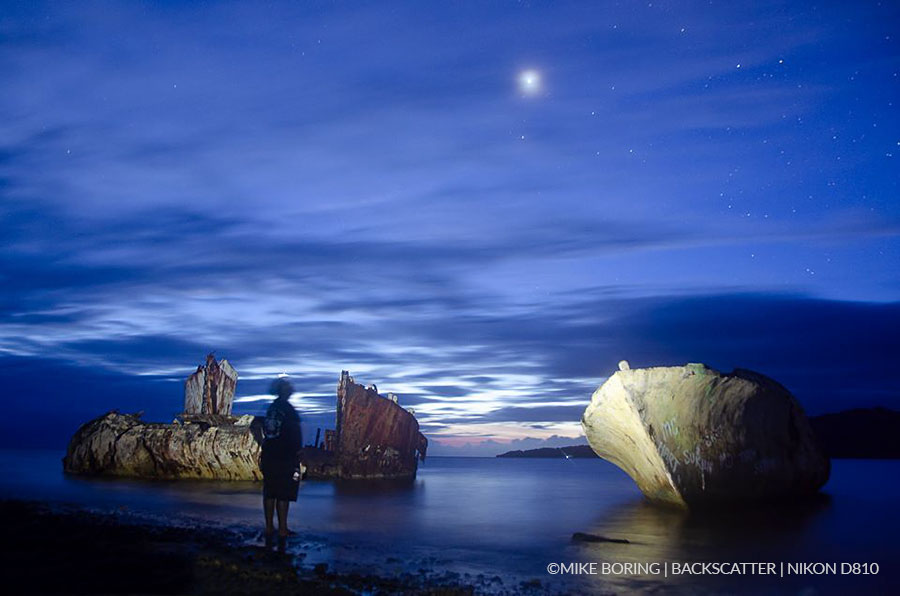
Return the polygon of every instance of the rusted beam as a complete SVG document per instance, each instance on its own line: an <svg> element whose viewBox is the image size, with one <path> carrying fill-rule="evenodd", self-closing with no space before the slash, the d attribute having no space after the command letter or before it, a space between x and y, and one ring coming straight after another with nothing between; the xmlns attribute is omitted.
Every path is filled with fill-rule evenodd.
<svg viewBox="0 0 900 596"><path fill-rule="evenodd" d="M230 416L232 412L233 401L238 375L236 371L226 359L217 362L213 353L209 353L206 358L206 363L198 367L197 371L187 378L185 385L184 414L191 415L221 415Z"/></svg>

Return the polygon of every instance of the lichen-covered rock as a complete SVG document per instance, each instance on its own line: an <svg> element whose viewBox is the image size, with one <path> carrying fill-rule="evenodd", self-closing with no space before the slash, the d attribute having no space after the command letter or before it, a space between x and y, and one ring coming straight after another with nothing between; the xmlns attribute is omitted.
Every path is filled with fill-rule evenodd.
<svg viewBox="0 0 900 596"><path fill-rule="evenodd" d="M624 360L616 372L595 391L582 419L582 425L590 445L598 455L623 469L650 500L685 506L704 502L750 500L791 497L814 493L826 483L830 471L830 462L819 447L802 409L787 389L773 380L752 371L737 369L729 374L722 374L701 364L689 364L685 366L631 369Z"/></svg>
<svg viewBox="0 0 900 596"><path fill-rule="evenodd" d="M113 411L88 422L80 427L71 440L63 461L64 471L73 474L123 476L159 479L189 478L227 480L261 480L261 474L258 465L258 457L260 452L258 426L251 417L245 416L227 423L213 424L201 421L182 422L177 420L171 424L142 422L138 416L123 414Z"/></svg>

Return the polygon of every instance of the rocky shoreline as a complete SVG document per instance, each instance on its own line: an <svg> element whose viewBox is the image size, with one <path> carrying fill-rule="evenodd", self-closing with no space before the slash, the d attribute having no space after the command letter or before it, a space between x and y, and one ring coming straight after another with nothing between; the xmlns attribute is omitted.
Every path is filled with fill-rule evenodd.
<svg viewBox="0 0 900 596"><path fill-rule="evenodd" d="M152 521L123 509L115 511L101 511L16 500L0 500L0 521L6 546L4 584L9 593L26 594L326 594L378 594L450 596L476 594L549 594L540 583L505 585L501 578L455 573L431 564L398 573L387 569L352 572L334 572L326 563L305 564L306 555L290 546L309 543L311 537L291 535L287 554L263 547L261 535L248 537L244 531L201 524L184 525Z"/></svg>

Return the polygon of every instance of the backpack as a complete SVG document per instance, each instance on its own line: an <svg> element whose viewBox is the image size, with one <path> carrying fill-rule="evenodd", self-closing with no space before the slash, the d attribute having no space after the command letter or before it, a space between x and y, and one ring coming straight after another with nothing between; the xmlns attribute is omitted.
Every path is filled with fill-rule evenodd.
<svg viewBox="0 0 900 596"><path fill-rule="evenodd" d="M266 414L263 427L264 436L265 440L276 440L280 438L285 416L284 410L274 402L269 407Z"/></svg>

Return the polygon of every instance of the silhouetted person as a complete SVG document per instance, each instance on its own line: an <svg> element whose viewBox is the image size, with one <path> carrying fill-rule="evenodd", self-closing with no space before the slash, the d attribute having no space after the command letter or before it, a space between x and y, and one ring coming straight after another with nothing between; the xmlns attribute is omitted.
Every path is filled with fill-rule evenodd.
<svg viewBox="0 0 900 596"><path fill-rule="evenodd" d="M267 547L274 542L274 527L273 518L276 510L278 519L278 549L284 551L289 532L287 522L289 503L297 500L300 477L299 453L302 446L302 439L299 416L288 400L293 391L291 384L285 378L278 378L272 385L272 391L277 397L270 405L265 416L263 441L260 465L264 481L264 510L266 525L265 534Z"/></svg>

